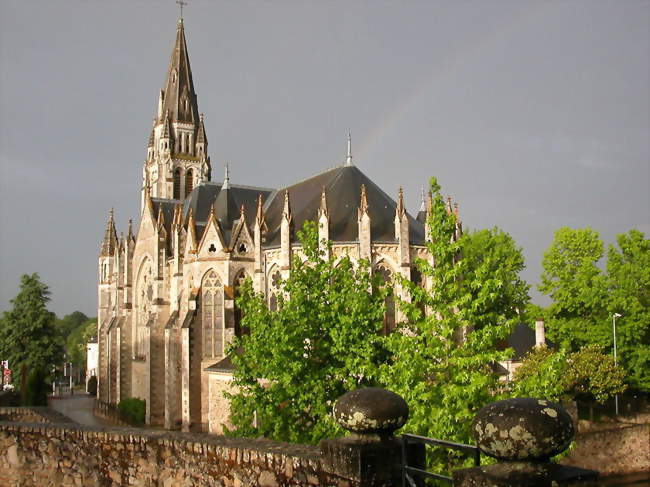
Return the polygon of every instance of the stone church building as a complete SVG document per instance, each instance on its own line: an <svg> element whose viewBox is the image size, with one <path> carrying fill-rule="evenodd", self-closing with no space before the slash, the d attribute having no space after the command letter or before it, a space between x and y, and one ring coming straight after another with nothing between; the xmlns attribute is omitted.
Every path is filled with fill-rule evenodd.
<svg viewBox="0 0 650 487"><path fill-rule="evenodd" d="M295 231L307 220L318 221L320 239L331 240L334 259L347 254L353 259L369 259L373 270L388 279L397 274L413 280L419 279L411 264L418 257L427 258L424 203L415 219L406 212L401 189L394 201L353 164L349 135L347 156L341 165L282 188L267 188L231 183L227 166L222 182L211 181L212 169L203 115L199 113L182 18L178 23L172 55L158 103L142 169L141 216L136 229L129 221L126 236L118 237L111 210L98 261L98 332L99 352L98 399L114 405L124 398L135 397L146 400L146 423L176 429L221 432L228 420L229 406L222 392L229 389L233 366L224 352L233 336L243 333L234 300L244 279L251 278L255 289L267 296L269 308L275 308L279 281L290 274L292 255L300 255L300 245L295 239ZM389 332L396 319L395 300L389 299L384 328Z"/></svg>

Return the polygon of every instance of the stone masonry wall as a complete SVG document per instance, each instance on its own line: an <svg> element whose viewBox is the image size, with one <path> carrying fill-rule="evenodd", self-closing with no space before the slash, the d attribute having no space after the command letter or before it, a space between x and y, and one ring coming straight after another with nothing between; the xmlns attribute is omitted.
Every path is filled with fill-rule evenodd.
<svg viewBox="0 0 650 487"><path fill-rule="evenodd" d="M18 423L0 421L0 478L3 486L13 487L48 486L78 487L103 486L138 486L187 487L196 485L236 487L251 486L273 487L286 486L316 486L356 487L355 483L325 474L321 468L319 448L313 446L295 445L258 439L237 439L204 434L157 431L144 431L132 428L106 429L67 424L39 423Z"/></svg>
<svg viewBox="0 0 650 487"><path fill-rule="evenodd" d="M650 424L636 424L599 430L578 435L575 447L562 461L563 464L575 466L599 471L601 475L621 474L645 471L650 471Z"/></svg>
<svg viewBox="0 0 650 487"><path fill-rule="evenodd" d="M52 423L75 423L71 419L64 415L47 407L2 407L0 410L0 421L23 422Z"/></svg>

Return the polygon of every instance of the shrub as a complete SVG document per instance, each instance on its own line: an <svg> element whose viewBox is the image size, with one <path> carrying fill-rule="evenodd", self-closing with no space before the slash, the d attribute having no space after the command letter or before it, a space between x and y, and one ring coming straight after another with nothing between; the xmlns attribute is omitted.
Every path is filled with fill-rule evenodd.
<svg viewBox="0 0 650 487"><path fill-rule="evenodd" d="M87 388L87 392L91 395L96 395L97 393L97 377L95 376L91 376L88 381Z"/></svg>
<svg viewBox="0 0 650 487"><path fill-rule="evenodd" d="M122 419L130 424L139 425L143 425L145 420L146 401L138 398L125 398L118 403L118 410Z"/></svg>
<svg viewBox="0 0 650 487"><path fill-rule="evenodd" d="M46 382L46 373L40 368L35 368L30 371L25 386L26 390L24 396L24 406L47 406L47 393L49 388Z"/></svg>

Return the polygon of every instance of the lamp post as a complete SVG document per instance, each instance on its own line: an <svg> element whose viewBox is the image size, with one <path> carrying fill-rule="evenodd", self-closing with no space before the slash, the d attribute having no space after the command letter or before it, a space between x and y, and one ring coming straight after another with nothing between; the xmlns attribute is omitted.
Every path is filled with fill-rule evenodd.
<svg viewBox="0 0 650 487"><path fill-rule="evenodd" d="M615 366L617 366L617 350L616 329L616 318L623 316L618 313L613 313L612 317L613 335L613 346ZM615 415L618 416L619 412L618 393L615 396Z"/></svg>

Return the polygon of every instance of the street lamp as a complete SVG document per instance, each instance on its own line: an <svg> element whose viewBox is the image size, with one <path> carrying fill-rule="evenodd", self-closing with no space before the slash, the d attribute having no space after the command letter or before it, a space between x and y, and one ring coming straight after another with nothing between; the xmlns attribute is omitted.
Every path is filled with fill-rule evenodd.
<svg viewBox="0 0 650 487"><path fill-rule="evenodd" d="M616 328L616 318L623 316L618 313L613 313L612 317L613 335L613 344L614 356L615 366L617 366L617 351ZM618 393L615 396L615 415L618 416L619 412Z"/></svg>

